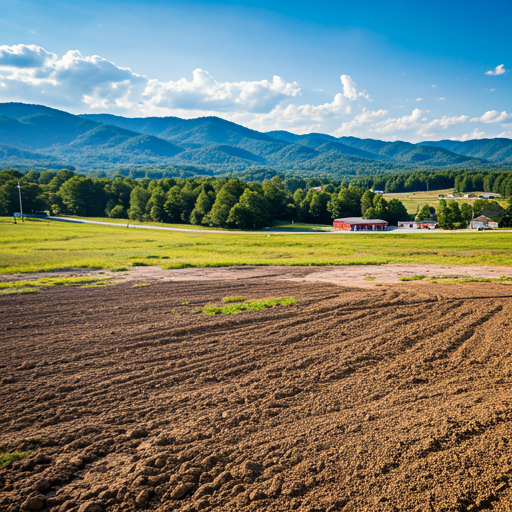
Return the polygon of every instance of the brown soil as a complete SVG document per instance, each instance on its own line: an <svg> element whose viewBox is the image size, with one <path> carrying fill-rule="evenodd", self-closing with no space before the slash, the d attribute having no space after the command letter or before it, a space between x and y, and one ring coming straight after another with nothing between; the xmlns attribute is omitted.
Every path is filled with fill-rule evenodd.
<svg viewBox="0 0 512 512"><path fill-rule="evenodd" d="M0 469L0 510L111 511L153 510L386 511L511 511L512 447L510 439L512 418L512 287L498 283L445 285L407 283L360 289L307 280L307 273L271 277L268 270L260 277L167 281L133 289L132 282L99 289L53 288L32 295L0 296L0 321L2 342L0 404L0 452L36 450L33 455ZM239 295L256 298L295 296L301 300L293 305L235 315L208 316L192 312L208 303L219 303L223 297Z"/></svg>

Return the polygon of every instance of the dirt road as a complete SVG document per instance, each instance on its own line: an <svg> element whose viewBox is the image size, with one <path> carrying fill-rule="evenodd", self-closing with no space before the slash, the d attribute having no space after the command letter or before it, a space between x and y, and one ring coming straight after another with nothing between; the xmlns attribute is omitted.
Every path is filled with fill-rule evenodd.
<svg viewBox="0 0 512 512"><path fill-rule="evenodd" d="M53 288L35 294L0 297L1 346L0 452L35 451L32 455L0 469L0 510L102 511L168 510L371 511L508 511L512 502L512 448L510 438L512 422L512 287L498 284L431 285L408 283L362 289L309 281L261 278L156 282L135 289L130 282L99 289ZM196 312L209 303L218 304L224 297L242 295L248 298L295 297L301 300L291 305L238 314L209 316Z"/></svg>

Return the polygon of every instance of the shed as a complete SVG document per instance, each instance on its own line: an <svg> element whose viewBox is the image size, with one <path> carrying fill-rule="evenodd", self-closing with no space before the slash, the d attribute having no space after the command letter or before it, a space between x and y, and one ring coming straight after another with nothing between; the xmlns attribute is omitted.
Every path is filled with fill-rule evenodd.
<svg viewBox="0 0 512 512"><path fill-rule="evenodd" d="M422 221L398 221L398 228L402 228L423 229L432 229L430 230L436 229L437 221L427 220Z"/></svg>
<svg viewBox="0 0 512 512"><path fill-rule="evenodd" d="M385 230L388 225L387 221L382 220L378 219L364 219L360 217L352 217L348 218L334 219L333 225L334 229L340 230L353 231L380 231Z"/></svg>
<svg viewBox="0 0 512 512"><path fill-rule="evenodd" d="M483 215L480 216L471 220L470 224L470 228L472 229L485 228L490 229L494 229L498 228L498 223L494 221L488 217Z"/></svg>

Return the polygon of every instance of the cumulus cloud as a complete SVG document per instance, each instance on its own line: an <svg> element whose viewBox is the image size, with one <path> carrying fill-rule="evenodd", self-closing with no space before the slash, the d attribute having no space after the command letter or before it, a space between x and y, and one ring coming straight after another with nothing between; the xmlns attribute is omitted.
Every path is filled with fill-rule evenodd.
<svg viewBox="0 0 512 512"><path fill-rule="evenodd" d="M344 135L351 135L359 130L363 127L370 125L380 118L388 114L388 110L380 109L376 111L368 110L364 107L362 113L354 117L351 121L343 122L340 127L331 134L338 137Z"/></svg>
<svg viewBox="0 0 512 512"><path fill-rule="evenodd" d="M483 131L479 131L477 127L470 133L468 133L463 135L459 137L453 137L449 139L451 140L460 141L464 141L484 138L485 134Z"/></svg>
<svg viewBox="0 0 512 512"><path fill-rule="evenodd" d="M362 91L358 92L356 86L357 85L352 79L349 75L341 75L340 79L342 83L343 89L343 96L351 101L355 100L359 97L363 97L369 100L371 99L366 91Z"/></svg>
<svg viewBox="0 0 512 512"><path fill-rule="evenodd" d="M42 48L34 45L21 45L8 46L4 45L0 47L0 67L11 68L35 68L44 66L49 61L53 60L56 56L48 52Z"/></svg>
<svg viewBox="0 0 512 512"><path fill-rule="evenodd" d="M423 98L419 97L417 98L416 99L417 102L423 101Z"/></svg>
<svg viewBox="0 0 512 512"><path fill-rule="evenodd" d="M150 105L162 107L209 110L257 112L269 112L278 103L286 97L300 96L301 90L296 82L288 83L278 76L274 76L272 82L266 80L247 82L218 82L206 71L197 68L193 73L193 78L190 82L185 77L177 81L161 82L155 79L150 79L142 95Z"/></svg>
<svg viewBox="0 0 512 512"><path fill-rule="evenodd" d="M373 131L380 133L390 133L396 131L410 130L420 126L422 121L427 121L427 118L423 116L423 111L419 109L414 109L410 115L406 115L398 118L389 118L373 125Z"/></svg>
<svg viewBox="0 0 512 512"><path fill-rule="evenodd" d="M490 70L485 73L487 75L500 75L505 74L508 70L505 69L504 64L501 64L497 66L496 67L494 70Z"/></svg>
<svg viewBox="0 0 512 512"><path fill-rule="evenodd" d="M482 116L472 118L470 122L482 122L487 124L492 123L500 123L512 118L512 113L507 113L505 110L500 113L495 110L485 112Z"/></svg>
<svg viewBox="0 0 512 512"><path fill-rule="evenodd" d="M288 83L278 76L274 76L272 81L217 82L207 71L196 69L191 80L184 78L177 81L163 82L135 73L129 68L119 66L99 56L84 56L77 50L71 50L61 57L35 45L0 46L0 82L4 84L2 95L10 100L52 102L54 106L85 104L91 109L103 109L112 108L154 111L156 107L190 109L201 111L217 111L268 112L284 98L299 96L302 91L296 82Z"/></svg>

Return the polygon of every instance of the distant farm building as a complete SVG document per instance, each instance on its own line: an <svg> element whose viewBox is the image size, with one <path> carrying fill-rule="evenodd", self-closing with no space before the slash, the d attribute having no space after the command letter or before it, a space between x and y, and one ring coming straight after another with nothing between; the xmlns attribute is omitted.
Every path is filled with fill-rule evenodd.
<svg viewBox="0 0 512 512"><path fill-rule="evenodd" d="M482 215L478 217L471 220L470 224L470 228L473 229L494 229L498 228L498 223L494 221L488 217Z"/></svg>
<svg viewBox="0 0 512 512"><path fill-rule="evenodd" d="M348 218L334 219L333 225L334 229L340 230L353 231L381 231L385 230L388 225L386 221L378 219L365 219L358 217L352 217Z"/></svg>
<svg viewBox="0 0 512 512"><path fill-rule="evenodd" d="M372 191L376 194L384 194L384 191L380 190L374 190Z"/></svg>
<svg viewBox="0 0 512 512"><path fill-rule="evenodd" d="M398 228L402 228L423 229L435 229L437 225L437 221L399 221L398 224Z"/></svg>

